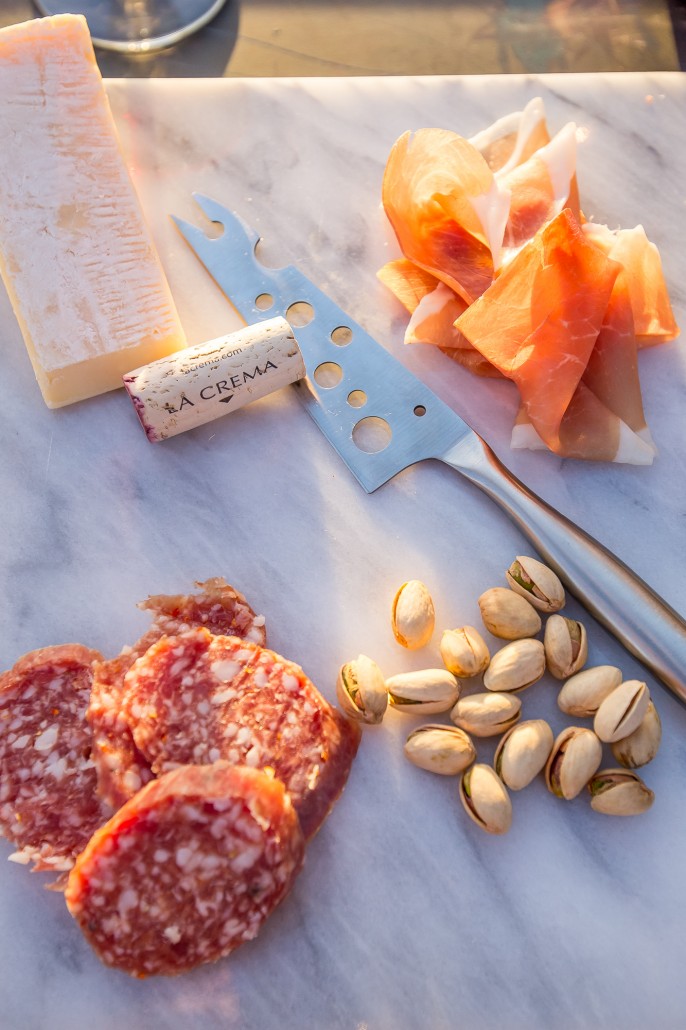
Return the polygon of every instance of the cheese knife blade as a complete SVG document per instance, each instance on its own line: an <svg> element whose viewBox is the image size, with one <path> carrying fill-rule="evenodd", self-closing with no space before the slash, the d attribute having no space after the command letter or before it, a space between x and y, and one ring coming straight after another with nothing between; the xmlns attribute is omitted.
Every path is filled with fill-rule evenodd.
<svg viewBox="0 0 686 1030"><path fill-rule="evenodd" d="M288 320L305 310L310 320L293 326L308 370L306 379L294 385L302 404L366 491L375 490L405 468L427 458L439 459L461 473L501 506L580 602L682 701L686 702L686 621L614 554L523 485L501 462L478 434L300 271L291 266L276 269L264 267L255 254L260 237L236 212L201 194L193 194L200 208L222 231L211 239L201 228L174 216L178 230L247 324L280 315Z"/></svg>

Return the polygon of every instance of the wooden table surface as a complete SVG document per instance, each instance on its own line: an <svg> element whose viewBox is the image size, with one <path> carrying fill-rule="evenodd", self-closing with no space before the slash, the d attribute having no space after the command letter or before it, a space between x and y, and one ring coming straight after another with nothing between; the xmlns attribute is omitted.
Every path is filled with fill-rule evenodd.
<svg viewBox="0 0 686 1030"><path fill-rule="evenodd" d="M328 3L312 0L289 4L276 0L230 0L211 24L193 37L160 54L135 58L99 51L99 63L106 77L231 77L473 74L679 70L680 62L668 0L433 0L429 5L412 0L342 0ZM4 0L0 7L0 27L27 19L38 13L31 0ZM674 9L674 26L683 25L683 7Z"/></svg>

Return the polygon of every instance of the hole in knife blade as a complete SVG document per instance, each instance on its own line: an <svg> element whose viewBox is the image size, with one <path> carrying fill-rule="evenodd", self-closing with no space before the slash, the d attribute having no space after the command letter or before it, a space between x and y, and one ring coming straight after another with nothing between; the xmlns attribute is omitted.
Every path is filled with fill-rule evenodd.
<svg viewBox="0 0 686 1030"><path fill-rule="evenodd" d="M415 406L413 410L416 417L421 417L425 415L427 410L425 406L420 404Z"/></svg>
<svg viewBox="0 0 686 1030"><path fill-rule="evenodd" d="M377 453L383 450L390 444L392 435L391 428L387 421L376 416L369 416L358 422L354 427L352 433L352 439L358 449L366 453Z"/></svg>
<svg viewBox="0 0 686 1030"><path fill-rule="evenodd" d="M347 346L352 341L353 335L352 330L346 326L339 326L331 332L330 337L333 343L338 346Z"/></svg>
<svg viewBox="0 0 686 1030"><path fill-rule="evenodd" d="M287 262L278 253L276 246L263 238L261 236L254 248L254 254L255 258L263 267L276 269L284 267Z"/></svg>
<svg viewBox="0 0 686 1030"><path fill-rule="evenodd" d="M221 238L224 234L225 230L223 223L216 221L211 221L209 229L207 233L208 238L213 239Z"/></svg>
<svg viewBox="0 0 686 1030"><path fill-rule="evenodd" d="M255 298L255 306L258 310L265 311L272 307L274 300L273 296L266 292L259 295Z"/></svg>
<svg viewBox="0 0 686 1030"><path fill-rule="evenodd" d="M298 301L290 305L286 311L285 318L294 327L303 327L309 324L312 320L314 316L314 309L312 305L304 301Z"/></svg>
<svg viewBox="0 0 686 1030"><path fill-rule="evenodd" d="M355 390L348 393L347 402L352 408L361 408L367 403L367 396L365 392L361 390Z"/></svg>
<svg viewBox="0 0 686 1030"><path fill-rule="evenodd" d="M315 369L313 375L315 382L321 387L325 389L331 389L339 384L343 376L343 370L341 366L333 362L324 362Z"/></svg>

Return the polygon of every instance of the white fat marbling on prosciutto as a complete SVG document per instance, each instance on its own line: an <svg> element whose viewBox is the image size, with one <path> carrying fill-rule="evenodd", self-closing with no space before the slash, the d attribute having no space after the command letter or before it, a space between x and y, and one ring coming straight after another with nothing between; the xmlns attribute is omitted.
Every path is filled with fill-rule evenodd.
<svg viewBox="0 0 686 1030"><path fill-rule="evenodd" d="M405 343L421 342L422 338L420 328L425 320L440 313L446 305L455 300L455 292L443 283L439 282L434 290L423 297L410 317L405 333Z"/></svg>
<svg viewBox="0 0 686 1030"><path fill-rule="evenodd" d="M576 124L570 121L552 138L550 142L536 151L536 157L544 163L550 179L554 209L555 215L561 211L569 197L571 183L576 170L577 147ZM496 178L502 177L502 172L496 172Z"/></svg>
<svg viewBox="0 0 686 1030"><path fill-rule="evenodd" d="M627 463L637 465L648 465L652 464L656 454L656 449L651 440L643 438L640 433L635 432L621 420L619 420L619 441L616 455L613 460L620 463Z"/></svg>
<svg viewBox="0 0 686 1030"><path fill-rule="evenodd" d="M511 442L512 449L548 450L546 445L532 424L528 422L514 424L512 431Z"/></svg>
<svg viewBox="0 0 686 1030"><path fill-rule="evenodd" d="M662 751L642 773L657 797L652 810L638 819L612 819L593 813L584 797L563 804L538 781L513 797L513 829L502 839L488 837L463 816L454 782L411 767L401 752L414 719L396 712L365 734L345 794L308 850L305 868L293 892L253 943L216 965L180 979L132 981L100 965L65 912L64 901L24 867L0 860L0 960L5 1029L212 1030L362 1030L489 1030L507 1023L515 1030L601 1030L681 1027L686 1004L683 955L686 837L681 831L686 783L686 709L648 677L663 724ZM439 462L417 464L371 495L364 493L289 390L151 448L123 391L58 411L44 410L7 298L1 293L0 451L0 668L8 668L20 653L51 641L80 640L110 656L141 635L149 620L134 604L151 592L189 590L195 580L222 573L266 614L270 646L299 662L332 703L336 670L349 655L371 653L388 674L440 660L433 644L418 656L400 653L388 627L388 603L401 583L416 576L432 587L439 626L480 625L476 598L531 544L485 496ZM377 208L384 161L394 141L405 129L434 124L470 135L541 95L552 129L573 120L590 131L578 157L584 213L612 226L642 223L661 251L678 321L686 319L686 253L676 215L683 209L686 156L686 80L678 74L606 75L269 80L124 80L107 83L113 111L189 340L201 342L241 326L239 318L181 239L168 214L202 223L191 194L197 189L235 208L265 237L277 264L295 263L479 432L522 481L613 550L682 613L686 610L686 420L682 417L686 375L682 343L669 344L639 353L647 416L660 453L651 467L575 462L509 446L517 402L512 384L474 378L437 351L403 347L406 316L375 278L378 267L398 255ZM618 665L627 678L646 678L644 669L571 596L564 611L587 624L592 663ZM526 718L546 718L557 733L567 722L555 703L559 684L547 677L521 695ZM495 744L482 740L479 760L491 761Z"/></svg>
<svg viewBox="0 0 686 1030"><path fill-rule="evenodd" d="M649 430L634 432L622 419L617 419L618 440L616 453L612 459L615 463L636 465L640 466L653 464L657 451L651 436ZM548 449L532 424L528 422L520 422L513 426L511 438L511 447L516 450L526 449L535 451Z"/></svg>
<svg viewBox="0 0 686 1030"><path fill-rule="evenodd" d="M500 186L495 178L488 192L471 198L470 202L480 221L489 247L493 257L494 268L499 268L503 239L509 213L511 194L509 190Z"/></svg>
<svg viewBox="0 0 686 1030"><path fill-rule="evenodd" d="M500 175L509 172L521 162L522 154L532 134L546 118L544 100L539 97L534 97L526 106L523 111L513 112L497 119L492 125L471 137L470 141L481 153L499 139L516 133L516 140L509 158L499 170Z"/></svg>

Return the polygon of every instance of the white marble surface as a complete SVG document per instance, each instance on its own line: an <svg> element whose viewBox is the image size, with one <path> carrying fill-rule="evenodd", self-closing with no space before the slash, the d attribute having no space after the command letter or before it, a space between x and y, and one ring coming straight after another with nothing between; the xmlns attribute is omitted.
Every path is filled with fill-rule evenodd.
<svg viewBox="0 0 686 1030"><path fill-rule="evenodd" d="M583 799L566 805L538 783L514 798L514 825L507 838L488 838L465 818L452 779L438 780L405 764L400 747L414 719L391 713L383 727L366 733L346 794L313 844L295 890L258 939L224 962L174 981L135 982L100 965L67 914L61 896L43 891L41 878L9 863L0 866L0 1026L5 1030L240 1028L244 1030L443 1030L447 1028L677 1028L686 1017L683 947L686 906L686 709L649 679L664 725L663 750L644 776L658 796L652 811L638 820L611 820L594 814ZM476 622L478 593L502 581L503 570L524 546L519 534L484 496L437 463L415 467L369 497L360 489L288 390L161 445L149 445L123 390L55 413L44 408L4 292L0 297L0 504L4 531L0 539L0 667L7 668L26 649L74 639L113 654L147 624L134 603L149 592L182 590L197 579L220 573L241 588L267 617L271 645L299 661L331 700L338 664L362 651L374 655L387 673L437 663L437 644L409 657L390 638L388 611L396 586L409 577L423 578L435 594L439 627ZM191 190L203 191L240 210L266 237L270 254L297 264L481 431L521 479L611 547L679 610L686 611L686 493L683 344L669 344L640 355L647 417L661 453L652 468L588 465L507 448L515 400L508 384L474 380L434 352L402 349L402 314L375 279L375 269L395 251L378 204L384 160L395 137L407 128L440 124L468 135L540 92L554 128L572 117L589 130L578 160L585 213L616 226L641 222L661 249L678 319L685 323L686 78L668 75L334 80L112 81L107 85L134 174L191 341L210 338L241 324L168 221L168 212L195 219ZM589 618L592 663L618 663L628 676L642 675L639 664ZM545 678L524 696L524 712L562 726L554 682ZM484 742L479 754L489 761L494 747Z"/></svg>

